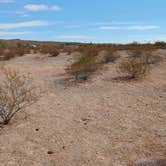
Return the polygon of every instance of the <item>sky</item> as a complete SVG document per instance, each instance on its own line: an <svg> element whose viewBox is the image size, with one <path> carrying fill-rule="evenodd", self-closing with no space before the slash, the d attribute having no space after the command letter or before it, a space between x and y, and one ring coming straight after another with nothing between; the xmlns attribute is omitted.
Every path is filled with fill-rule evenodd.
<svg viewBox="0 0 166 166"><path fill-rule="evenodd" d="M19 39L30 40L72 42L81 42L104 43L130 43L134 41L143 42L166 41L166 0L0 0L0 39Z"/></svg>

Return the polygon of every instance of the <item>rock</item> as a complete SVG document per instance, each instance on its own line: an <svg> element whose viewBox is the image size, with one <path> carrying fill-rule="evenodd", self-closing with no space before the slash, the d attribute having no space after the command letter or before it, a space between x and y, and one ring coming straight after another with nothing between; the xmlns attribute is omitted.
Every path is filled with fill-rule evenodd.
<svg viewBox="0 0 166 166"><path fill-rule="evenodd" d="M49 151L46 153L50 155L53 154L55 153L52 151Z"/></svg>
<svg viewBox="0 0 166 166"><path fill-rule="evenodd" d="M80 80L85 81L87 80L89 75L88 72L83 72L85 73L81 73L77 74L76 79L77 80L79 80L82 81Z"/></svg>

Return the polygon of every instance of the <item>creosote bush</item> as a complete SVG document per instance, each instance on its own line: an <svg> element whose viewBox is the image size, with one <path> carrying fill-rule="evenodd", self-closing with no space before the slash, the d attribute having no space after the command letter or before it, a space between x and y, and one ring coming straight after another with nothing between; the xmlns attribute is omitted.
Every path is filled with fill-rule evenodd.
<svg viewBox="0 0 166 166"><path fill-rule="evenodd" d="M59 52L57 48L55 46L51 45L41 45L40 48L40 52L44 54L49 54L53 57L54 57L58 56Z"/></svg>
<svg viewBox="0 0 166 166"><path fill-rule="evenodd" d="M127 77L128 75L130 79L141 79L147 75L150 71L150 67L144 59L140 58L129 58L126 60L122 61L120 65L119 66L119 71L122 73L127 74Z"/></svg>
<svg viewBox="0 0 166 166"><path fill-rule="evenodd" d="M100 64L96 62L95 56L92 56L87 53L85 55L85 53L83 54L70 66L66 69L68 73L74 76L77 81L80 80L87 80L90 75L91 74L97 70L99 68Z"/></svg>
<svg viewBox="0 0 166 166"><path fill-rule="evenodd" d="M8 60L14 57L26 55L25 54L31 53L30 52L31 49L29 47L22 45L18 45L16 46L1 47L0 48L0 60Z"/></svg>
<svg viewBox="0 0 166 166"><path fill-rule="evenodd" d="M128 52L131 58L140 58L144 60L147 64L156 64L160 63L163 59L160 55L154 54L153 55L152 51L148 51L134 50L135 51L130 51Z"/></svg>
<svg viewBox="0 0 166 166"><path fill-rule="evenodd" d="M39 94L37 92L35 87L31 85L31 80L30 75L22 75L18 72L17 71L10 68L9 67L1 66L0 69L0 76L1 74L0 83L0 110L1 124L7 125L15 115L19 112L23 111L26 107L30 106L34 103L37 102Z"/></svg>
<svg viewBox="0 0 166 166"><path fill-rule="evenodd" d="M112 63L116 61L116 59L120 58L118 57L120 56L116 55L114 51L108 50L103 50L99 52L97 56L98 62L101 63L99 62L104 63L110 63L111 62Z"/></svg>

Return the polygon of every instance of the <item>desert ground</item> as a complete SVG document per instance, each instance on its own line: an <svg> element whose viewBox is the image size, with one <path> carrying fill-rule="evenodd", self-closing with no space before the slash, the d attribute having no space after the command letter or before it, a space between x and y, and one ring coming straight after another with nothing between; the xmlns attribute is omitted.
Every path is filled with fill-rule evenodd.
<svg viewBox="0 0 166 166"><path fill-rule="evenodd" d="M37 103L16 115L9 125L5 126L0 129L0 166L126 166L134 161L144 158L161 158L166 156L166 63L165 58L158 64L153 66L151 73L143 81L122 81L114 79L119 75L116 69L120 59L128 55L125 51L118 51L121 57L116 63L106 64L102 70L97 71L91 76L89 80L83 83L74 83L70 77L66 74L65 69L74 60L74 55L63 53L55 57L39 54L28 54L24 56L14 58L4 62L6 65L18 70L22 73L32 73L34 84L42 89L43 95ZM156 54L166 57L166 50L155 50Z"/></svg>

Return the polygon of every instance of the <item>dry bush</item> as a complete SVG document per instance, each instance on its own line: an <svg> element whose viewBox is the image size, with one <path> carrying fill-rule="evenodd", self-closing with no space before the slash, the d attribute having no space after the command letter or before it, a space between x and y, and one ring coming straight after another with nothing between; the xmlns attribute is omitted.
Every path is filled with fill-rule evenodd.
<svg viewBox="0 0 166 166"><path fill-rule="evenodd" d="M23 47L17 47L13 48L15 47L11 48L11 53L12 53L16 56L22 56L26 54L29 54L31 50L29 47L21 46Z"/></svg>
<svg viewBox="0 0 166 166"><path fill-rule="evenodd" d="M104 51L100 51L97 56L98 57L96 57L98 62L101 63L99 62L104 63L108 63L112 62L112 63L116 61L116 59L120 58L118 57L120 56L116 55L114 51L108 50L110 51L106 50L102 50Z"/></svg>
<svg viewBox="0 0 166 166"><path fill-rule="evenodd" d="M144 60L147 64L156 64L160 63L163 59L160 55L153 54L153 52L151 51L144 51L138 50L134 50L132 51L128 51L129 54L131 58L140 58Z"/></svg>
<svg viewBox="0 0 166 166"><path fill-rule="evenodd" d="M57 48L53 45L41 45L40 48L40 52L44 54L49 54L53 57L55 57L59 55L59 52Z"/></svg>
<svg viewBox="0 0 166 166"><path fill-rule="evenodd" d="M39 94L37 94L37 92L34 86L31 85L31 77L30 79L29 75L22 75L18 72L7 67L3 66L0 69L1 78L0 83L0 116L2 120L2 122L1 123L5 125L9 123L11 120L16 114L17 113L22 111L27 107L31 105L37 101L38 99Z"/></svg>
<svg viewBox="0 0 166 166"><path fill-rule="evenodd" d="M15 56L11 51L10 49L2 49L0 50L0 54L1 60L0 58L1 61L8 60L14 57Z"/></svg>
<svg viewBox="0 0 166 166"><path fill-rule="evenodd" d="M26 54L30 53L30 48L25 46L20 46L20 45L18 46L10 46L6 48L0 48L0 54L1 60L8 60L14 57L21 56L25 55Z"/></svg>
<svg viewBox="0 0 166 166"><path fill-rule="evenodd" d="M74 76L77 81L80 80L87 80L87 79L90 75L91 74L97 70L100 65L101 64L96 63L95 57L93 56L88 55L90 54L83 54L72 64L66 69L67 73L68 73Z"/></svg>
<svg viewBox="0 0 166 166"><path fill-rule="evenodd" d="M129 58L126 60L122 61L120 65L119 66L119 72L126 74L127 74L128 78L133 79L140 79L146 76L150 71L150 67L144 59L140 58Z"/></svg>

